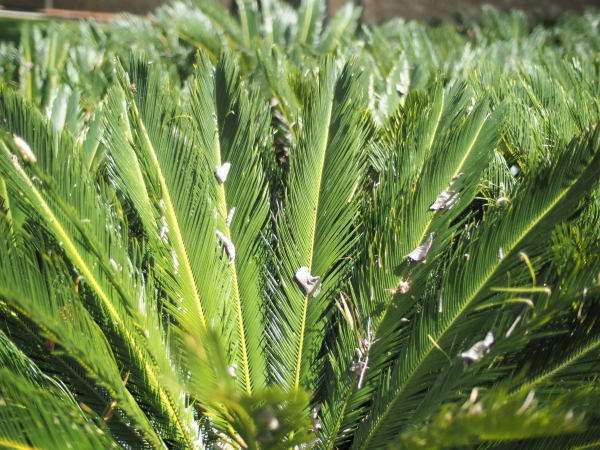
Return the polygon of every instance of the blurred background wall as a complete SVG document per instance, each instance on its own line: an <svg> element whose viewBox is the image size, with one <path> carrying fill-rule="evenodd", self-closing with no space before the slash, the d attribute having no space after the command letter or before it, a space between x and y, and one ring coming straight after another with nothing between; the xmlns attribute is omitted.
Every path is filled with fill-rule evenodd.
<svg viewBox="0 0 600 450"><path fill-rule="evenodd" d="M581 12L588 6L600 7L600 1L596 0L475 0L448 0L444 1L434 0L362 0L363 10L363 20L371 22L379 22L394 16L400 16L405 18L436 21L441 20L451 20L453 12L459 10L471 17L475 17L479 14L481 5L492 4L502 11L515 8L524 10L533 21L556 18L568 11ZM330 6L335 9L344 4L344 0L330 0Z"/></svg>
<svg viewBox="0 0 600 450"><path fill-rule="evenodd" d="M556 18L568 11L582 12L586 6L600 7L600 0L448 0L444 1L434 0L358 0L363 8L363 20L371 22L380 22L398 16L408 19L415 19L435 21L451 19L454 11L459 10L472 17L477 17L482 4L492 4L501 10L516 8L525 10L532 21ZM0 5L13 9L38 10L50 5L57 9L68 9L88 11L115 12L126 11L138 14L144 14L153 10L167 0L0 0ZM332 14L347 1L345 0L329 0L329 14ZM221 0L225 5L230 6L232 0ZM300 0L289 0L293 4L298 4Z"/></svg>

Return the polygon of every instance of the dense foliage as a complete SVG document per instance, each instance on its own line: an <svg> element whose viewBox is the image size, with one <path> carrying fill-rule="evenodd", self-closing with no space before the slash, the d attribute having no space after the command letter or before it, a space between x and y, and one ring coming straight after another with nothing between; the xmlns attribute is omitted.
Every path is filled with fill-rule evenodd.
<svg viewBox="0 0 600 450"><path fill-rule="evenodd" d="M172 3L157 10L148 20L126 15L108 24L23 23L20 41L0 43L0 447L53 449L144 448L356 449L457 447L506 449L591 448L600 445L597 375L600 358L600 197L597 190L600 177L600 13L593 11L531 30L523 13L482 9L482 18L437 26L394 20L379 26L359 24L360 9L349 4L326 22L324 0L303 0L299 11L277 0L238 0L236 16L210 0Z"/></svg>

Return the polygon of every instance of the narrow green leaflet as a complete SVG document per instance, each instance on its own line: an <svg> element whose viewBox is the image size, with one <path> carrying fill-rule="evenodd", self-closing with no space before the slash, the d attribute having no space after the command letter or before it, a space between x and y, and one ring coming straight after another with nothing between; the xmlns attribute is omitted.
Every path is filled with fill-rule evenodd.
<svg viewBox="0 0 600 450"><path fill-rule="evenodd" d="M297 42L311 48L316 46L321 33L322 24L326 14L326 2L322 0L302 0L298 13L298 21L296 39Z"/></svg>

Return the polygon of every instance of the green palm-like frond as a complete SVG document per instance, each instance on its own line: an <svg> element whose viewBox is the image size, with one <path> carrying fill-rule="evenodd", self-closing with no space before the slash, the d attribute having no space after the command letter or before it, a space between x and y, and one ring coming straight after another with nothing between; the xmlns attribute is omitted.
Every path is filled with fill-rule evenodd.
<svg viewBox="0 0 600 450"><path fill-rule="evenodd" d="M243 48L243 35L241 27L239 23L229 12L226 7L216 0L208 0L206 1L196 1L195 4L210 21L216 29L221 31L225 35L231 46L236 46L239 48Z"/></svg>
<svg viewBox="0 0 600 450"><path fill-rule="evenodd" d="M45 358L54 357L76 378L91 378L86 387L93 391L89 394L101 399L99 406L104 409L106 421L117 403L120 411L135 424L135 428L141 432L143 437L159 447L161 440L132 396L125 388L120 371L108 341L73 289L71 278L63 264L58 258L53 259L47 254L39 254L40 268L35 267L33 263L36 259L31 249L22 248L22 244L14 245L7 224L3 223L5 229L0 250L2 285L0 296L3 302L3 313L21 323L21 328L28 328L28 323L35 324L42 336L30 333L40 347L44 337L48 353ZM72 357L87 374L81 375L76 373L77 368L69 361ZM111 410L110 401L103 402L104 397L115 402ZM20 239L15 242L27 243L28 241ZM82 384L76 383L79 390ZM76 285L83 284L80 279ZM68 358L60 354L69 354Z"/></svg>
<svg viewBox="0 0 600 450"><path fill-rule="evenodd" d="M518 285L526 279L526 271L518 275L519 253L523 253L532 258L545 249L544 244L552 227L570 216L585 191L583 187L597 176L597 136L593 135L572 143L562 154L562 158L552 169L531 181L538 189L527 189L531 184L524 185L506 214L494 214L493 221L472 236L464 249L469 255L469 259L457 255L446 271L453 275L443 280L441 287L444 305L443 313L431 317L431 313L437 308L437 298L424 307L423 314L413 316L418 328L413 328L410 342L411 350L407 344L391 371L391 383L382 397L382 403L374 406L372 420L377 424L371 427L364 425L357 430L357 446L373 444L375 439L382 444L401 428L403 423L411 418L413 405L421 396L419 384L431 379L433 367L443 367L448 354L455 354L468 347L469 341L456 342L456 335L464 337L481 331L485 315L480 311L475 315L479 318L476 322L471 319L477 308L495 292L489 288L505 285L507 273L513 273L509 283ZM499 332L506 334L510 326L508 322ZM492 307L487 313L489 318L494 311ZM391 420L396 426L386 425ZM453 280L465 280L459 284Z"/></svg>
<svg viewBox="0 0 600 450"><path fill-rule="evenodd" d="M160 280L173 291L174 300L178 303L173 309L173 313L180 307L184 327L195 330L205 328L208 317L219 317L217 299L221 297L217 291L214 301L204 295L210 293L214 266L210 264L212 270L206 270L206 262L217 259L215 237L200 232L209 219L210 212L206 209L206 187L207 170L186 131L191 119L178 115L176 94L171 90L160 70L148 64L147 56L133 56L131 63L132 72L130 78L119 65L118 72L121 85L120 93L114 92L115 100L108 105L106 115L112 114L113 120L107 124L109 129L107 144L111 156L114 160L117 180L124 193L132 202L145 228L145 234L163 256L158 262L164 275ZM189 171L181 172L176 161L185 161ZM124 98L129 107L125 112L119 103L119 97Z"/></svg>
<svg viewBox="0 0 600 450"><path fill-rule="evenodd" d="M139 373L135 379L139 389L148 393L156 403L157 411L165 412L162 418L176 427L164 427L169 430L178 429L177 435L185 439L187 432L173 395L158 383L160 368L157 363L165 358L158 348L151 351L140 325L138 299L143 293L143 284L139 282L141 270L133 267L127 255L127 230L121 227L117 215L108 207L112 199L106 187L101 184L97 191L93 184L86 181L86 173L81 156L74 147L72 138L67 131L57 135L40 117L37 111L23 102L12 92L4 90L0 98L5 130L21 136L29 143L37 159L37 163L25 162L15 155L20 153L10 135L3 135L0 170L6 182L8 198L13 210L25 211L48 232L68 258L86 289L90 289L91 307L96 308L113 325L108 339L124 350L122 363ZM116 211L120 209L117 202Z"/></svg>
<svg viewBox="0 0 600 450"><path fill-rule="evenodd" d="M235 261L231 261L225 272L232 289L231 300L235 308L237 328L238 349L236 358L242 387L248 394L255 388L266 387L266 363L264 343L261 337L264 325L262 305L257 301L262 295L262 269L264 258L261 248L261 235L266 225L269 214L269 193L262 159L267 156L265 151L270 145L268 130L270 116L259 100L256 91L245 91L232 55L226 53L214 71L206 57L200 56L195 76L190 85L191 100L189 111L198 130L201 149L213 171L227 163L231 164L226 181L221 183L215 176L209 178L215 193L213 208L217 216L215 227L235 245Z"/></svg>
<svg viewBox="0 0 600 450"><path fill-rule="evenodd" d="M21 88L24 98L46 108L59 82L59 75L65 64L68 52L68 41L70 33L65 26L60 26L55 24L47 29L48 35L44 37L41 29L36 26L24 25L23 34L21 42L21 51L24 60L23 65L20 69L20 80Z"/></svg>
<svg viewBox="0 0 600 450"><path fill-rule="evenodd" d="M596 373L599 360L600 212L599 178L600 14L592 10L550 26L530 27L523 12L501 13L487 6L479 21L460 16L456 27L395 19L380 25L358 24L360 9L348 4L326 23L324 0L301 0L297 9L281 0L236 0L230 11L216 0L176 1L145 18L125 14L108 23L24 24L17 43L0 42L0 227L0 446L53 448L121 446L125 448L382 448L386 447L587 448L598 446Z"/></svg>
<svg viewBox="0 0 600 450"><path fill-rule="evenodd" d="M90 420L85 419L73 397L57 386L39 387L28 381L5 369L0 369L0 382L3 406L0 410L1 425L0 430L0 445L7 448L20 449L37 448L61 448L59 447L88 449L107 448L121 448L111 437Z"/></svg>
<svg viewBox="0 0 600 450"><path fill-rule="evenodd" d="M297 33L295 38L298 43L312 47L316 45L321 31L322 23L325 17L326 11L326 2L321 0L302 0L298 13L298 24Z"/></svg>
<svg viewBox="0 0 600 450"><path fill-rule="evenodd" d="M396 439L394 448L405 449L423 447L437 449L467 446L475 442L512 441L512 445L516 446L519 440L534 438L538 436L561 435L579 432L585 427L585 414L576 409L581 407L584 395L589 393L582 390L576 395L571 396L570 402L558 401L542 406L537 403L534 392L507 400L507 392L500 389L496 389L480 395L476 389L472 391L469 399L460 404L445 404L441 412L426 425L408 430Z"/></svg>
<svg viewBox="0 0 600 450"><path fill-rule="evenodd" d="M438 85L429 99L421 94L414 93L388 126L387 133L379 144L384 150L376 164L385 167L380 180L373 188L372 210L365 227L367 237L357 279L360 283L358 292L363 326L371 325L372 337L365 335L352 345L368 351L361 339L378 342L368 354L369 370L364 373L367 384L376 379L388 362L406 322L405 314L419 297L419 290L426 286L421 274L427 270L423 263L403 264L408 253L434 236L437 243L449 238L453 229L450 225L466 209L476 192L479 181L479 173L485 168L498 134L498 121L487 117L488 107L486 100L467 114L465 85L457 85L447 93ZM361 392L357 392L360 375L347 372L348 383L344 401L332 405L337 411L333 413L335 428L330 433L337 434L343 429L353 428L357 423L343 419L348 404L357 404L358 400L365 401L366 390L379 389L379 380ZM443 191L458 196L437 211L431 211L430 206ZM394 300L394 292L407 289L411 295L410 300L404 300L400 306ZM399 287L398 270L402 271L403 278ZM346 350L346 358L353 352L352 347Z"/></svg>
<svg viewBox="0 0 600 450"><path fill-rule="evenodd" d="M363 106L354 68L348 65L338 77L331 60L327 60L302 109L300 131L302 137L291 152L289 183L285 201L279 213L276 230L277 240L276 250L279 256L273 276L273 322L274 330L270 332L270 353L276 378L291 388L314 387L316 380L315 362L325 324L322 316L331 308L335 292L348 274L354 245L359 235L357 225L360 188L366 169L366 155L361 151L369 135L369 121ZM319 283L309 292L298 284L295 274L302 267L306 267L310 274L320 277Z"/></svg>
<svg viewBox="0 0 600 450"><path fill-rule="evenodd" d="M318 46L319 53L328 53L333 51L340 46L341 43L349 43L353 34L356 30L358 22L361 12L361 8L351 3L348 3L340 8L322 33Z"/></svg>
<svg viewBox="0 0 600 450"><path fill-rule="evenodd" d="M268 217L268 191L261 160L270 140L267 133L268 116L254 93L247 94L242 88L232 56L225 56L215 71L209 59L203 55L198 58L196 74L190 82L190 101L181 112L175 108L175 101L159 74L143 57L135 57L131 63L135 94L122 74L123 89L111 93L107 116L113 127L109 132L108 142L115 165L117 180L136 208L151 242L163 251L163 283L170 286L176 307L170 309L179 322L186 330L206 329L209 320L221 318L226 345L233 346L230 364L237 364L241 387L250 394L253 387L265 387L266 367L261 339L253 339L261 334L262 312L260 308L261 276L260 236ZM217 167L231 166L225 182L215 175ZM124 95L135 105L126 116L121 105ZM219 234L236 247L233 255L218 238ZM179 168L184 160L192 172L181 172ZM168 278L175 272L176 285Z"/></svg>
<svg viewBox="0 0 600 450"><path fill-rule="evenodd" d="M194 47L201 49L208 54L213 62L216 62L223 47L227 45L227 35L220 30L213 26L209 18L201 10L183 2L173 2L164 5L155 12L153 17L161 27L166 30L175 30L181 40L188 42Z"/></svg>

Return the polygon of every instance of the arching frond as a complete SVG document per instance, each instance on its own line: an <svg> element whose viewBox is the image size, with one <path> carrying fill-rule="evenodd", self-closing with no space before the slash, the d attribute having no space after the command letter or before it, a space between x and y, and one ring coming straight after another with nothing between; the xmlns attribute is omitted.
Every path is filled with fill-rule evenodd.
<svg viewBox="0 0 600 450"><path fill-rule="evenodd" d="M3 406L0 410L0 445L8 448L21 449L36 448L60 448L58 447L87 449L108 448L121 448L114 440L91 420L86 419L74 400L68 393L54 386L41 388L3 368L0 372L0 391Z"/></svg>
<svg viewBox="0 0 600 450"><path fill-rule="evenodd" d="M477 322L469 319L479 305L493 294L492 287L505 284L507 272L519 274L516 267L519 263L518 253L524 253L530 258L545 249L544 243L553 226L571 215L584 191L583 187L597 176L597 135L592 135L572 143L561 155L563 159L547 173L532 181L538 187L535 191L522 186L521 193L510 207L508 214L496 214L493 221L473 235L464 250L471 256L467 259L458 254L446 271L454 276L445 278L441 286L444 297L444 312L431 317L432 308L438 309L436 304L427 305L422 314L413 316L419 329L412 332L410 346L406 345L390 374L391 382L382 394L382 402L374 407L372 417L366 422L375 421L373 426L361 425L357 431L357 446L371 445L375 439L382 444L411 417L414 403L422 394L419 386L430 381L433 367L443 367L448 354L455 354L469 342L456 342L457 334L464 337L471 333L480 332L484 315L479 311ZM519 283L521 277L512 275L511 284ZM501 333L506 333L510 325L506 324ZM396 426L390 426L388 421L392 421ZM491 308L487 314L494 313Z"/></svg>
<svg viewBox="0 0 600 450"><path fill-rule="evenodd" d="M144 286L139 283L140 272L133 267L127 255L127 230L120 227L118 217L108 206L111 199L105 186L99 186L98 190L88 181L80 154L75 151L72 138L67 131L57 135L43 121L36 110L20 101L14 93L4 90L0 96L0 108L5 130L20 136L32 149L37 162L33 162L31 157L20 159L14 152L19 153L10 135L3 135L1 144L0 171L6 182L7 191L13 210L27 211L27 216L31 218L55 240L58 249L64 253L90 293L91 308L97 309L112 325L109 339L114 339L113 344L124 350L122 362L139 372L139 389L151 393L158 411L164 412L163 419L176 426L164 428L185 439L187 432L173 395L163 386L159 385L158 378L161 371L156 362L166 357L159 349L151 349L138 326L138 298Z"/></svg>
<svg viewBox="0 0 600 450"><path fill-rule="evenodd" d="M337 290L348 273L354 246L358 237L357 223L360 194L359 188L366 171L366 159L362 149L369 136L369 122L364 110L354 68L348 65L338 77L331 61L326 61L324 70L320 73L302 110L301 121L301 137L291 153L288 193L277 218L277 264L272 276L272 299L273 329L269 331L269 350L275 378L291 388L305 387L314 388L316 380L315 362L325 324L322 316L330 309ZM318 284L301 286L303 275L299 272L317 277Z"/></svg>
<svg viewBox="0 0 600 450"><path fill-rule="evenodd" d="M366 225L367 235L357 278L363 327L370 322L372 335L363 337L376 344L368 354L368 370L362 374L368 384L373 377L373 385L365 389L380 389L382 370L396 351L400 337L407 322L406 315L420 295L420 290L425 288L426 266L420 262L404 263L413 250L424 243L428 246L425 253L440 242L450 238L453 229L451 225L464 211L475 195L479 182L479 174L487 164L494 144L498 137L497 116L486 118L488 107L485 101L467 115L465 85L458 85L446 93L438 86L430 99L414 93L389 126L388 134L380 145L390 152L383 163L385 168L378 185L374 187L372 209ZM353 395L364 398L365 392L357 393L359 377L349 372L346 376L352 380L344 402L331 406L339 409L338 414L346 414L347 403L354 403ZM400 306L394 301L397 291L408 297ZM427 261L430 257L422 255L415 259ZM339 428L343 422L340 416L335 422ZM439 203L440 193L449 195ZM345 428L357 426L347 422ZM361 347L360 339L355 345ZM400 269L402 277L397 276Z"/></svg>
<svg viewBox="0 0 600 450"><path fill-rule="evenodd" d="M534 438L538 436L563 435L580 432L584 428L585 414L576 410L582 403L583 392L579 394L579 398L571 398L570 402L558 401L552 404L542 406L537 403L534 392L507 400L505 391L498 389L481 394L476 389L471 392L469 399L461 404L447 404L442 407L442 411L426 425L409 429L395 440L395 448L406 449L418 446L436 449L467 446L475 442L500 441L510 442L516 447L519 440Z"/></svg>

